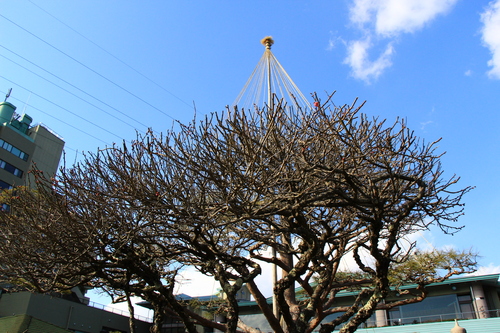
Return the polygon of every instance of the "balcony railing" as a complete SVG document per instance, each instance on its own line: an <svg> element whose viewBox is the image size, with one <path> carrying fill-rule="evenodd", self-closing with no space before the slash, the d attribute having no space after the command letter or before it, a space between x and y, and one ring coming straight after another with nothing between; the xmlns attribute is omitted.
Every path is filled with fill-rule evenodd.
<svg viewBox="0 0 500 333"><path fill-rule="evenodd" d="M109 312L128 317L130 313L126 310L118 309L111 306L98 303L88 300L90 299L84 298L86 299L80 299L81 303L91 307ZM153 318L150 316L145 316L134 314L134 318L138 320L146 322L151 323L153 322Z"/></svg>
<svg viewBox="0 0 500 333"><path fill-rule="evenodd" d="M461 320L500 317L500 309L495 309L497 310L492 310L476 312L452 313L445 314L441 314L422 316L408 317L392 318L388 319L385 326L392 326L405 325L425 323L437 322L452 321L456 319Z"/></svg>

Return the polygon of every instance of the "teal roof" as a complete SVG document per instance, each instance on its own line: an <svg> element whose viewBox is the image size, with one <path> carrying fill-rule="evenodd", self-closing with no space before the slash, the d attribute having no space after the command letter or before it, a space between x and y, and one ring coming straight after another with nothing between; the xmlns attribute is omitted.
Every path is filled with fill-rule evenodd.
<svg viewBox="0 0 500 333"><path fill-rule="evenodd" d="M435 283L429 284L429 287L444 285L457 284L464 283L477 282L481 281L486 284L494 286L500 286L499 282L500 274L492 274L488 275L481 275L477 276L471 275L464 276L448 279L442 282ZM192 297L188 295L184 294L179 294L175 296L179 299L187 300L196 299L202 301L208 301L212 299L219 297L215 295L210 296ZM337 295L340 297L346 297L356 295L358 294L358 291L342 291ZM256 301L239 301L239 306L243 307L256 305ZM417 284L402 285L399 289L412 289L417 287ZM272 304L272 297L268 297L266 300L268 304ZM303 289L300 287L295 290L297 293ZM148 302L140 302L142 306L146 306L146 305L141 303L147 303Z"/></svg>
<svg viewBox="0 0 500 333"><path fill-rule="evenodd" d="M482 281L483 283L485 282L490 285L496 286L500 284L498 282L500 274L491 274L489 275L484 275L476 276L470 275L461 277L451 278L441 282L433 283L428 285L428 287L433 287L443 285L447 285L464 283L477 282ZM356 295L358 294L358 291L342 291L338 293L338 297L344 297ZM406 285L402 285L399 289L413 289L417 287L417 284L410 284Z"/></svg>
<svg viewBox="0 0 500 333"><path fill-rule="evenodd" d="M500 274L492 274L488 275L484 275L476 276L471 275L453 278L448 279L442 282L435 283L429 284L429 287L444 285L457 284L464 283L477 282L481 281L486 284L494 286L500 286L499 282ZM342 291L338 293L338 297L346 297L356 295L358 294L358 291ZM243 302L239 302L238 304L243 307L256 305L256 301L247 301ZM402 289L412 289L417 287L417 284L410 284L399 287ZM272 296L266 299L268 304L272 304ZM295 290L297 293L303 289L300 287Z"/></svg>
<svg viewBox="0 0 500 333"><path fill-rule="evenodd" d="M489 280L495 284L498 284L498 280L500 279L500 274L492 274L488 275L477 275L479 276L471 275L449 279L442 282L431 284L432 286L437 285L444 285L452 283L462 283L478 281L485 281Z"/></svg>

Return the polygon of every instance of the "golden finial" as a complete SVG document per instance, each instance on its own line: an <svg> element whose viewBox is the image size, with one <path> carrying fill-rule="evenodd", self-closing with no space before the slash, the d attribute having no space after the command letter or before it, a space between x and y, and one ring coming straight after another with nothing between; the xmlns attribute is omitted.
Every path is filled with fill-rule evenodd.
<svg viewBox="0 0 500 333"><path fill-rule="evenodd" d="M271 47L274 43L274 41L272 37L270 36L266 36L268 37L264 37L261 41L261 42L265 47L266 45L266 49L271 49Z"/></svg>

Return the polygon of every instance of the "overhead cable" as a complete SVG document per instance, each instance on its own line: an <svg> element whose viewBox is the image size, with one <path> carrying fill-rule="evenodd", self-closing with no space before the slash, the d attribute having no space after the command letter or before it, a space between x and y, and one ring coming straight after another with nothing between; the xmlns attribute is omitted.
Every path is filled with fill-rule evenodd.
<svg viewBox="0 0 500 333"><path fill-rule="evenodd" d="M71 111L64 107L59 105L36 93L13 81L1 75L0 74L0 78L2 78L7 81L18 86L36 96L52 104L73 115L94 126L106 132L107 133L119 138L120 138L121 141L123 138L111 132L105 128L94 123ZM31 106L29 106L35 109L37 109L35 107ZM97 139L101 142L103 140Z"/></svg>
<svg viewBox="0 0 500 333"><path fill-rule="evenodd" d="M186 105L192 109L192 105L191 105L165 88L161 85L148 77L144 74L139 71L113 54L102 47L78 31L61 20L41 7L30 0L27 0L51 17L89 42L113 58L121 63L141 76L158 87Z"/></svg>
<svg viewBox="0 0 500 333"><path fill-rule="evenodd" d="M166 116L174 120L177 120L162 110L158 108L142 98L120 85L83 63L45 40L33 33L11 20L0 13L0 16L11 23L37 39L64 55L88 70L102 78L118 88L129 94L142 102Z"/></svg>
<svg viewBox="0 0 500 333"><path fill-rule="evenodd" d="M57 84L38 74L24 66L9 58L1 54L0 53L0 57L1 57L15 64L38 77L48 82L71 95L90 105L114 118L119 121L135 129L137 129L129 123L105 110L83 98L73 93ZM137 123L147 128L147 125L140 122L135 118L131 117L119 110L86 92L65 80L58 76L48 71L37 65L25 58L12 51L7 49L7 50L11 52L33 65L51 75L55 77L74 88L88 96L100 102L118 112L124 116ZM2 48L6 49L4 46L0 45Z"/></svg>

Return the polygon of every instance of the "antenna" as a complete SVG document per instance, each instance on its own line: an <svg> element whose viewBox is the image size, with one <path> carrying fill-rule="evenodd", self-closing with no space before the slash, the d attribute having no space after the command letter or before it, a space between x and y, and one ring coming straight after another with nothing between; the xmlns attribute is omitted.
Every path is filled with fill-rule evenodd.
<svg viewBox="0 0 500 333"><path fill-rule="evenodd" d="M29 101L32 95L31 91L30 93L27 100L24 105L23 108L23 114L27 113L26 112L26 109L29 104Z"/></svg>
<svg viewBox="0 0 500 333"><path fill-rule="evenodd" d="M4 101L5 103L10 96L12 89L13 88L9 88L9 89L5 97Z"/></svg>

